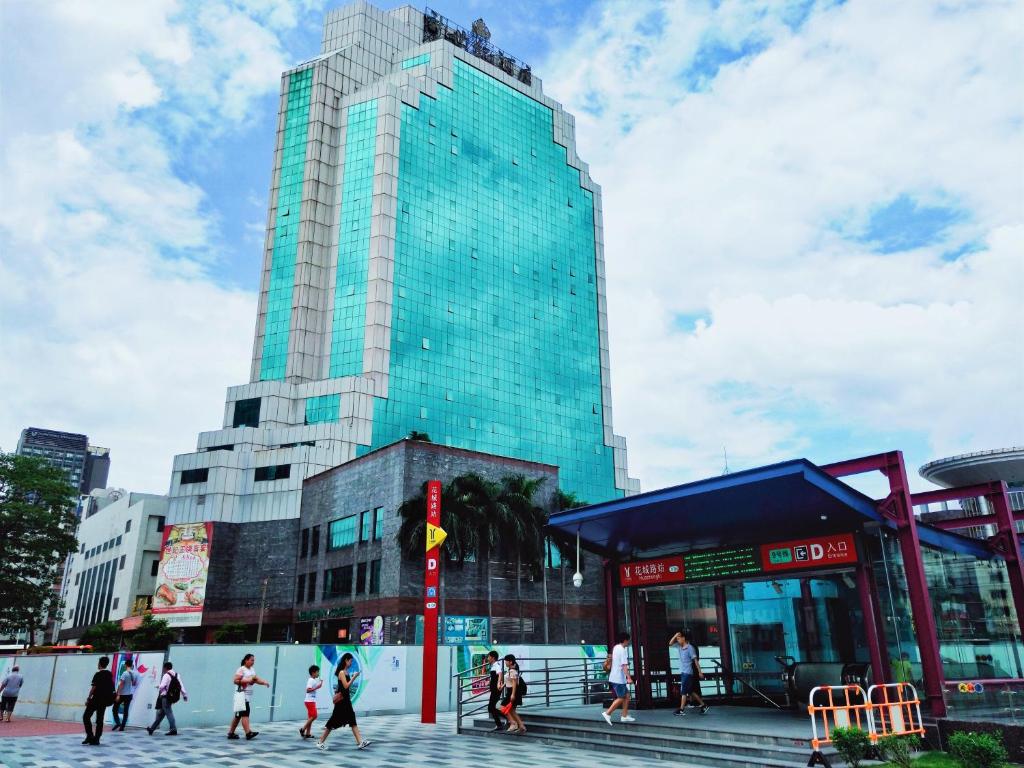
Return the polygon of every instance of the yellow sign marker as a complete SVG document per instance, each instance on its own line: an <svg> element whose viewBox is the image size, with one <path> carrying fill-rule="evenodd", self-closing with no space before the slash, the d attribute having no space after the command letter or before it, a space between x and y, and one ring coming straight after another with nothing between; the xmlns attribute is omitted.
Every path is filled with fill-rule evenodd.
<svg viewBox="0 0 1024 768"><path fill-rule="evenodd" d="M426 548L427 551L440 546L446 538L447 534L441 527L428 523L427 525Z"/></svg>

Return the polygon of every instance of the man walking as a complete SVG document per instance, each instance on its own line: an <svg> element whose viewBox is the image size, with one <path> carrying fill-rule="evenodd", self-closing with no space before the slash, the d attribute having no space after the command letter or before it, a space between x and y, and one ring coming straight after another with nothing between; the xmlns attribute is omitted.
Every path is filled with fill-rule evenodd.
<svg viewBox="0 0 1024 768"><path fill-rule="evenodd" d="M608 709L602 711L602 716L608 724L612 724L612 713L621 706L620 722L624 723L635 722L635 718L629 716L629 700L630 696L629 685L633 683L629 670L629 664L627 646L630 640L630 633L622 632L617 637L617 642L612 651L611 667L608 679L614 694L616 698Z"/></svg>
<svg viewBox="0 0 1024 768"><path fill-rule="evenodd" d="M124 663L124 667L119 679L115 694L112 716L115 723L112 731L124 731L127 723L130 706L135 692L141 680L134 668L133 660L129 657ZM118 716L123 712L123 718Z"/></svg>
<svg viewBox="0 0 1024 768"><path fill-rule="evenodd" d="M113 703L114 693L114 687L112 675L108 669L109 657L103 655L98 661L98 670L93 676L89 693L86 702L86 707L83 717L83 721L86 737L81 744L98 746L102 735L105 710ZM95 714L95 732L93 729L92 718Z"/></svg>
<svg viewBox="0 0 1024 768"><path fill-rule="evenodd" d="M19 672L19 666L15 665L12 668L10 673L0 683L0 722L4 722L4 715L6 712L6 722L10 722L17 699L24 681L24 679Z"/></svg>
<svg viewBox="0 0 1024 768"><path fill-rule="evenodd" d="M699 704L701 714L705 714L709 710L708 706L694 689L695 678L703 676L699 663L699 659L695 647L690 643L687 631L683 630L670 637L669 647L676 646L680 665L680 693L681 699L679 708L674 711L675 715L685 715L688 699L692 698Z"/></svg>
<svg viewBox="0 0 1024 768"><path fill-rule="evenodd" d="M146 729L150 736L156 731L162 721L166 717L170 726L166 736L177 736L176 724L172 708L181 698L188 702L188 695L182 683L179 675L173 671L173 664L168 661L163 664L163 674L158 691L158 695L156 707L157 714L153 724Z"/></svg>
<svg viewBox="0 0 1024 768"><path fill-rule="evenodd" d="M492 650L487 655L483 669L489 676L489 698L487 711L493 720L495 725L491 732L503 731L506 727L498 708L498 703L501 698L504 686L503 677L503 669L497 651Z"/></svg>

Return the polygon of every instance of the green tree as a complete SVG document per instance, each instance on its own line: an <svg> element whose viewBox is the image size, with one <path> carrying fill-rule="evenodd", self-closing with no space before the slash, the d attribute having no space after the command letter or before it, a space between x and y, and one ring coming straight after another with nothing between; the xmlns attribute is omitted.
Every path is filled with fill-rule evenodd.
<svg viewBox="0 0 1024 768"><path fill-rule="evenodd" d="M0 634L11 635L27 628L29 632L29 643L33 643L36 630L50 612L60 619L60 598L52 589L67 556L76 549L74 503L78 490L67 481L65 473L42 458L0 452L0 543L5 575L0 581Z"/></svg>
<svg viewBox="0 0 1024 768"><path fill-rule="evenodd" d="M542 478L528 478L520 473L502 478L499 502L503 511L499 523L506 560L511 560L514 553L516 568L516 598L519 610L520 643L525 640L524 630L523 604L521 590L523 570L527 569L536 577L545 578L545 529L549 514L535 502L535 495L546 480ZM545 636L548 633L545 606ZM546 581L544 587L546 593Z"/></svg>
<svg viewBox="0 0 1024 768"><path fill-rule="evenodd" d="M428 433L414 430L408 434L408 439L418 441L427 442L431 442L431 440Z"/></svg>
<svg viewBox="0 0 1024 768"><path fill-rule="evenodd" d="M91 645L94 651L101 652L110 652L117 651L121 647L122 629L119 621L104 621L93 625L84 630L79 641L83 645Z"/></svg>
<svg viewBox="0 0 1024 768"><path fill-rule="evenodd" d="M240 622L227 622L213 631L213 639L216 644L236 644L245 642L247 625Z"/></svg>
<svg viewBox="0 0 1024 768"><path fill-rule="evenodd" d="M165 650L174 639L174 631L166 620L156 618L146 613L143 617L140 627L128 636L128 645L130 649L137 651Z"/></svg>

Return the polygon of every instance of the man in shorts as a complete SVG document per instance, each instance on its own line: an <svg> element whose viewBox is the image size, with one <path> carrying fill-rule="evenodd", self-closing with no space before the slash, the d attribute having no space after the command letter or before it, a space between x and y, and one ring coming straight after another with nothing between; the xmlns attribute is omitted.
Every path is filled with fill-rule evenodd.
<svg viewBox="0 0 1024 768"><path fill-rule="evenodd" d="M700 706L700 711L703 715L709 710L708 706L694 689L695 678L703 676L699 666L698 656L695 647L690 643L687 630L678 632L670 639L669 647L676 646L680 664L680 707L674 711L675 715L686 715L687 700L692 697Z"/></svg>
<svg viewBox="0 0 1024 768"><path fill-rule="evenodd" d="M608 679L614 694L616 698L608 709L601 712L602 716L608 724L612 724L612 714L614 710L621 706L620 722L627 723L635 722L635 718L629 716L629 701L630 697L629 686L633 682L629 670L629 663L627 647L630 641L630 633L622 632L617 637L617 642L612 651L611 667Z"/></svg>
<svg viewBox="0 0 1024 768"><path fill-rule="evenodd" d="M4 722L4 716L6 713L6 722L10 722L17 699L24 681L24 679L19 672L19 666L15 665L12 668L10 673L0 683L0 722Z"/></svg>

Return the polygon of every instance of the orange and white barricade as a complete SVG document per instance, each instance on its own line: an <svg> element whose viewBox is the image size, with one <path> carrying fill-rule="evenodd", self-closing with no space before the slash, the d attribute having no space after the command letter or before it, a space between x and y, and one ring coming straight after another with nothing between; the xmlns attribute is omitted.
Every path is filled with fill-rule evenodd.
<svg viewBox="0 0 1024 768"><path fill-rule="evenodd" d="M921 713L921 703L915 687L908 682L873 685L868 690L868 701L872 708L872 741L876 743L879 738L888 736L921 735L925 733Z"/></svg>
<svg viewBox="0 0 1024 768"><path fill-rule="evenodd" d="M860 685L827 685L813 688L810 693L808 711L811 718L813 752L808 767L820 764L826 766L831 765L821 752L822 747L832 742L832 733L835 728L843 728L856 727L870 733L872 729L871 718L871 707L867 695Z"/></svg>

